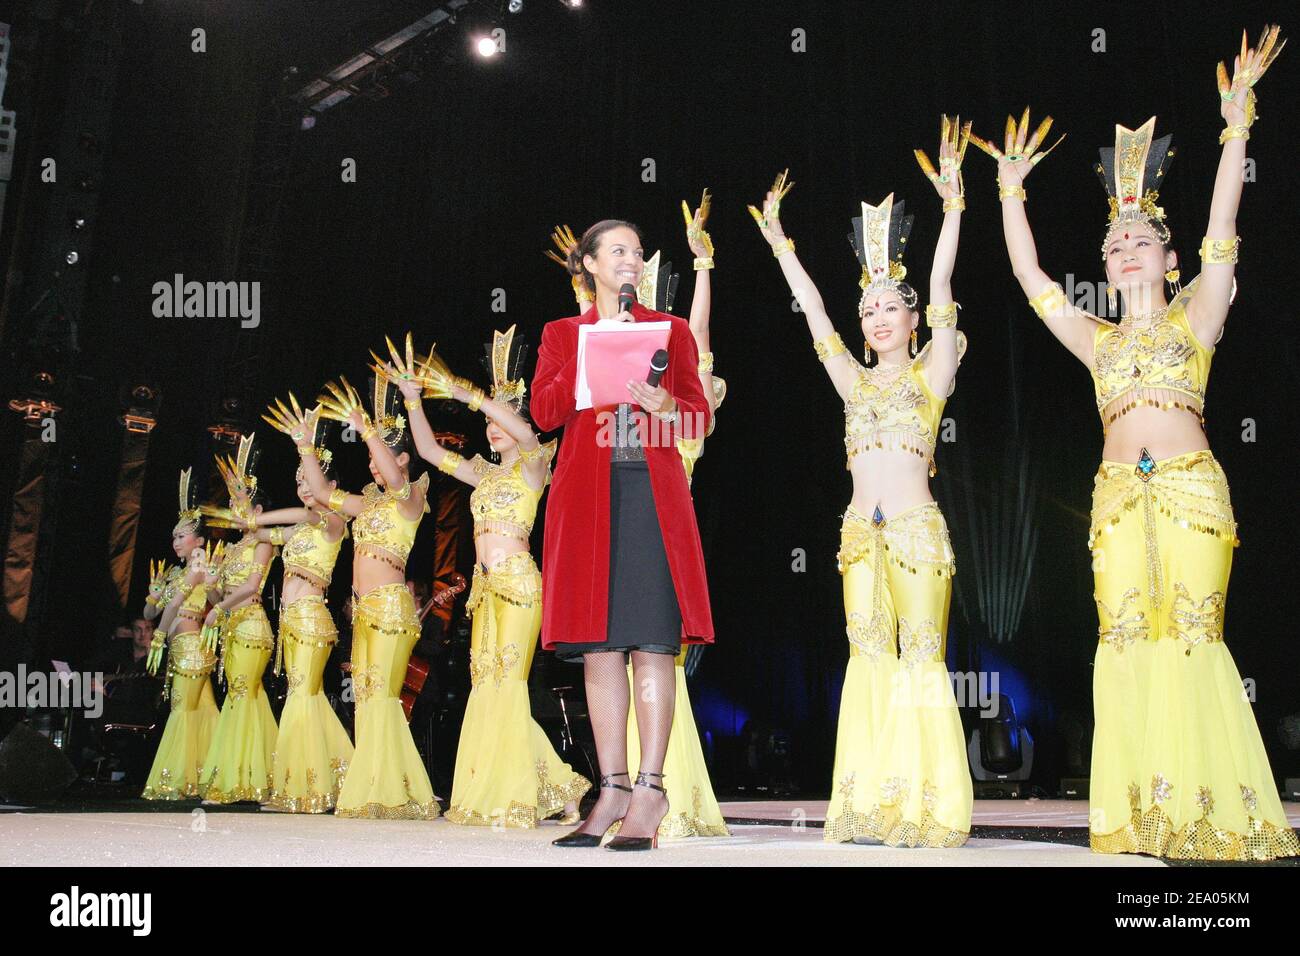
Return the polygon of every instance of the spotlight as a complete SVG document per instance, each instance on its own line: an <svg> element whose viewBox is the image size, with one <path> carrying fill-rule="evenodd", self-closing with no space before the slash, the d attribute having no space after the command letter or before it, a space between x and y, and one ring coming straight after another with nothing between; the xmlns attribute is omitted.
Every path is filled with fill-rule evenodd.
<svg viewBox="0 0 1300 956"><path fill-rule="evenodd" d="M64 257L68 265L76 265L79 261L79 253L75 250L69 250Z"/></svg>
<svg viewBox="0 0 1300 956"><path fill-rule="evenodd" d="M304 131L312 129L316 123L316 116L311 113L305 113L301 118L300 125L300 129Z"/></svg>
<svg viewBox="0 0 1300 956"><path fill-rule="evenodd" d="M582 0L562 0L564 5L572 9L580 9L583 5Z"/></svg>
<svg viewBox="0 0 1300 956"><path fill-rule="evenodd" d="M488 58L494 56L497 52L497 44L492 38L484 36L479 38L476 42L476 50L481 57Z"/></svg>
<svg viewBox="0 0 1300 956"><path fill-rule="evenodd" d="M517 14L522 11L524 5L523 0L509 0L507 7L508 12L512 14Z"/></svg>

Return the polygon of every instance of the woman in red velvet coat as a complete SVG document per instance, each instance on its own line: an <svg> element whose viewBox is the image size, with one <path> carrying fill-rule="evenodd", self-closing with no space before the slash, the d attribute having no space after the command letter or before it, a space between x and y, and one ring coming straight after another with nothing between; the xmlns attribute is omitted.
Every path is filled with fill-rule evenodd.
<svg viewBox="0 0 1300 956"><path fill-rule="evenodd" d="M614 849L645 849L654 845L658 825L669 810L661 775L674 706L674 659L682 643L712 643L713 633L703 558L692 502L675 439L704 437L709 423L709 406L698 381L698 350L685 320L635 305L620 314L619 288L639 283L644 264L640 235L631 223L606 219L589 228L569 258L569 267L595 294L595 305L581 316L555 320L544 327L530 403L533 419L542 430L564 429L546 515L543 554L543 646L564 659L583 661L587 699L602 777L599 799L581 827L555 843L561 846L598 846L611 825L621 820L619 835L607 845ZM578 327L601 319L671 322L668 368L658 386L630 380L627 402L613 411L574 408ZM626 749L629 690L625 663L631 654L642 751L635 789L629 785Z"/></svg>

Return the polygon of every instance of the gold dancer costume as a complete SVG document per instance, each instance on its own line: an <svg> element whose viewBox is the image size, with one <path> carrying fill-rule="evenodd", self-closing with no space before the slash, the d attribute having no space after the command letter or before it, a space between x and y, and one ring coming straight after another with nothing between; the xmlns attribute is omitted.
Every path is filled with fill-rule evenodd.
<svg viewBox="0 0 1300 956"><path fill-rule="evenodd" d="M308 497L308 509L285 509L287 520L300 519L287 528L267 528L281 513L259 515L259 538L282 546L285 601L279 616L279 638L274 671L279 674L282 660L288 675L288 695L280 717L279 732L273 764L273 793L267 804L270 809L299 813L320 813L333 811L355 748L322 690L324 669L339 636L325 596L347 529L346 515L317 509L315 499ZM295 421L280 402L264 418L276 428L292 436ZM332 454L323 444L319 423L313 440L314 456L323 469L331 463ZM295 478L301 495L305 486L304 467L300 464ZM296 399L290 396L296 412L301 415Z"/></svg>
<svg viewBox="0 0 1300 956"><path fill-rule="evenodd" d="M275 549L248 533L226 549L219 573L213 619L207 638L210 647L220 641L219 674L224 674L227 691L212 742L204 762L204 800L216 803L267 800L272 792L271 772L278 730L263 685L263 674L274 650L274 635L262 605L261 592L264 588ZM231 511L236 521L254 518L251 501L258 479L252 474L254 435L242 436L235 459L217 457L217 464L230 493ZM248 583L255 575L259 578L253 590ZM221 521L225 516L213 513L214 520ZM259 560L259 549L266 555Z"/></svg>
<svg viewBox="0 0 1300 956"><path fill-rule="evenodd" d="M154 603L164 609L164 618L171 628L164 696L170 700L170 713L141 797L156 800L175 800L199 797L203 764L218 717L210 676L216 664L214 655L203 644L201 631L207 604L204 576L207 565L202 554L179 555L186 563L154 577L158 588ZM194 501L190 468L181 472L179 488L179 520L172 533L180 548L191 542L202 546L202 516ZM152 642L147 662L149 673L156 673L168 637L160 623Z"/></svg>
<svg viewBox="0 0 1300 956"><path fill-rule="evenodd" d="M929 500L886 515L878 504L869 516L850 504L843 518L839 556L850 654L842 690L831 794L823 836L828 842L879 841L892 846L957 847L968 839L973 797L963 731L944 659L954 559L945 520L936 502ZM933 457L946 397L933 392L926 376L933 340L917 353L913 329L910 362L864 367L851 357L837 332L816 340L813 347L824 365L842 354L852 370L845 394L845 447L850 471L857 457L875 449L916 454L934 475ZM885 294L894 293L908 311L916 309L917 292L904 281L903 255L912 220L890 193L877 207L863 202L852 236L862 268L860 318ZM944 183L960 182L960 167L968 127L944 117L941 146ZM790 189L782 173L763 212L750 208L778 258L793 254L793 241L771 230L781 197ZM958 306L953 302L926 308L926 324L936 330L955 330ZM961 212L965 205L959 192L944 201L945 213ZM955 332L956 363L965 351L965 335ZM922 167L938 186L937 174L921 154ZM957 224L954 219L950 255L955 256ZM817 296L816 314L830 326Z"/></svg>
<svg viewBox="0 0 1300 956"><path fill-rule="evenodd" d="M399 698L410 655L421 633L412 595L405 583L406 562L427 505L428 474L412 483L397 459L404 452L406 421L392 410L397 395L385 377L376 375L373 396L374 422L362 411L359 396L346 380L327 386L330 393L319 398L325 416L344 422L361 420L360 436L367 442L373 464L382 454L389 465L403 471L403 484L395 489L371 482L358 497L338 490L329 496L330 507L353 514L354 582L364 559L394 569L401 580L372 587L362 595L353 590L352 678L355 703L355 751L335 807L336 816L379 819L434 819L441 813L425 767L415 745ZM294 435L310 478L314 472L313 493L329 492L318 467L313 469L311 440ZM404 515L401 505L417 493L421 507L414 518ZM305 424L314 427L314 410Z"/></svg>
<svg viewBox="0 0 1300 956"><path fill-rule="evenodd" d="M472 616L470 667L472 685L459 738L448 821L467 825L533 828L542 820L563 814L567 803L576 804L591 784L563 762L531 714L527 681L537 645L542 616L542 580L528 546L540 499L549 480L556 442L538 445L523 411L526 384L520 375L525 347L511 329L494 333L488 352L493 381L490 398L466 380L455 378L432 349L416 375L409 334L405 362L390 341L391 367L376 366L376 373L396 376L405 394L417 449L443 472L474 487L470 499L477 559L466 609ZM501 464L492 464L477 455L468 461L437 444L420 403L421 388L428 398L456 398L483 412L513 443L503 451Z"/></svg>
<svg viewBox="0 0 1300 956"><path fill-rule="evenodd" d="M1157 458L1142 447L1136 461L1103 460L1095 478L1089 539L1099 626L1093 681L1095 720L1090 789L1090 845L1095 852L1148 854L1176 859L1261 860L1300 855L1300 842L1287 822L1256 722L1224 635L1224 613L1233 549L1239 542L1226 477L1208 446ZM1125 291L1125 315L1116 326L1069 304L1060 286L1049 282L1029 304L1057 335L1062 322L1082 319L1095 324L1090 337L1096 403L1108 438L1136 411L1192 416L1200 424L1213 348L1202 343L1191 324L1198 290L1213 276L1228 301L1228 274L1209 270L1237 262L1238 238L1206 238L1201 247L1203 274L1183 289L1173 268L1164 277L1174 285L1173 301L1144 315L1133 315L1135 290ZM1103 149L1098 167L1111 201L1110 225L1102 252L1138 257L1140 250L1125 252L1131 239L1169 246L1170 234L1156 197L1172 155L1169 136L1154 140L1155 116L1134 131L1117 125L1114 149ZM1224 130L1224 168L1240 170L1242 146L1255 111L1253 85L1278 51L1276 28L1269 28L1258 52L1244 47L1232 85L1220 63L1220 90L1225 103L1244 96L1245 121ZM1000 162L1000 174L1035 151L1009 135L1006 154L983 144ZM1181 427L1181 420L1163 418L1140 433L1141 442L1162 440L1156 426ZM1024 211L1008 224L1008 243ZM1222 198L1217 184L1211 224Z"/></svg>

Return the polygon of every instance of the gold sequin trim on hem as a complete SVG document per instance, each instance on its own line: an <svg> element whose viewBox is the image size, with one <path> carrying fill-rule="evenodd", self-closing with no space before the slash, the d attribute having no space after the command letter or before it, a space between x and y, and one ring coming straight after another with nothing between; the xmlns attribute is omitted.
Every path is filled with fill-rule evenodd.
<svg viewBox="0 0 1300 956"><path fill-rule="evenodd" d="M395 806L388 806L378 803L370 803L352 808L336 807L334 812L337 817L356 819L383 819L434 820L442 813L436 799L424 804L411 800L404 804Z"/></svg>

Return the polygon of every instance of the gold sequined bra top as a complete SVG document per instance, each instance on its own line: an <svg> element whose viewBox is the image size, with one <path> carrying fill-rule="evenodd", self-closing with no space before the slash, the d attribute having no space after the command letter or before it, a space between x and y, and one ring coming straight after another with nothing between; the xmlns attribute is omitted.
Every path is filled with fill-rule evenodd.
<svg viewBox="0 0 1300 956"><path fill-rule="evenodd" d="M946 400L932 392L923 374L930 347L929 342L912 361L899 369L874 367L866 368L857 363L858 377L845 404L845 443L848 468L857 455L873 449L900 450L910 451L925 461L932 463L938 430ZM959 355L965 352L965 336L959 332Z"/></svg>
<svg viewBox="0 0 1300 956"><path fill-rule="evenodd" d="M255 553L259 543L254 537L247 536L227 549L225 559L221 565L219 584L222 590L227 593L245 583L255 571L260 571L261 575L259 594L265 587L270 561L274 559L274 548L270 560L264 565L259 565L255 559Z"/></svg>
<svg viewBox="0 0 1300 956"><path fill-rule="evenodd" d="M374 483L366 486L362 493L366 503L363 511L353 520L352 527L356 555L368 554L403 570L424 513L428 513L427 495L422 514L413 519L404 518L398 505L410 497L412 486L426 493L430 477L426 472L421 478L397 492L383 491Z"/></svg>
<svg viewBox="0 0 1300 956"><path fill-rule="evenodd" d="M488 534L496 534L528 541L545 485L550 481L549 463L555 454L556 440L539 447L536 452L545 455L548 467L542 490L533 490L524 478L522 459L518 459L510 466L493 466L486 463L478 456L471 462L482 477L470 497L470 507L473 517L475 538Z"/></svg>
<svg viewBox="0 0 1300 956"><path fill-rule="evenodd" d="M1140 406L1187 410L1202 421L1204 400L1213 350L1202 345L1192 331L1185 312L1186 295L1181 295L1167 309L1139 322L1126 318L1117 324L1103 323L1095 335L1093 376L1097 406L1105 432L1119 418Z"/></svg>
<svg viewBox="0 0 1300 956"><path fill-rule="evenodd" d="M202 579L197 584L193 585L185 595L181 605L181 610L202 616L207 609L207 587ZM178 583L178 587L183 590L185 586L183 582L184 573L182 572L181 579Z"/></svg>
<svg viewBox="0 0 1300 956"><path fill-rule="evenodd" d="M322 518L315 526L306 521L295 525L282 550L282 559L286 576L298 576L320 587L328 586L343 541L348 535L346 524L339 539L331 542L326 535L329 523Z"/></svg>

